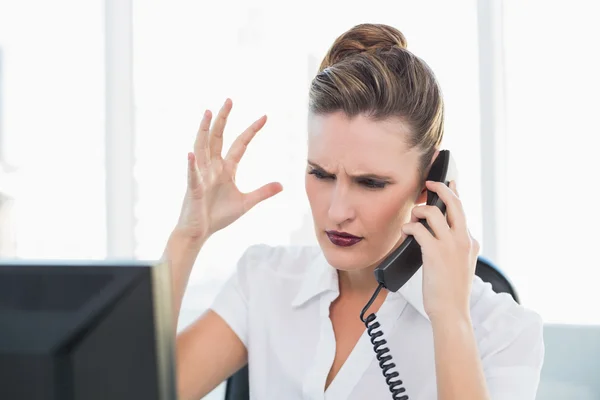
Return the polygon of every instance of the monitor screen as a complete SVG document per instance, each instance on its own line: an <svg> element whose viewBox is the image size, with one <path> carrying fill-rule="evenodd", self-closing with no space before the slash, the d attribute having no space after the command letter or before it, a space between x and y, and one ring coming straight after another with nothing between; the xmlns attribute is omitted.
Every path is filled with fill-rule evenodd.
<svg viewBox="0 0 600 400"><path fill-rule="evenodd" d="M136 261L14 261L2 260L0 264L0 399L55 400L123 400L127 399L168 400L176 398L174 351L175 325L172 317L170 284L168 266L164 264Z"/></svg>

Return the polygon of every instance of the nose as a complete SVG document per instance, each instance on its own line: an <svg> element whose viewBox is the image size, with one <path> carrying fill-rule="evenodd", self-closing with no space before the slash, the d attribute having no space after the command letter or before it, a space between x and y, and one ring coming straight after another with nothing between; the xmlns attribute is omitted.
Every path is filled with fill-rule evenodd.
<svg viewBox="0 0 600 400"><path fill-rule="evenodd" d="M336 184L335 188L332 192L328 214L328 216L332 222L338 225L342 225L344 222L353 220L355 217L355 210L351 203L351 200L347 189L342 184Z"/></svg>

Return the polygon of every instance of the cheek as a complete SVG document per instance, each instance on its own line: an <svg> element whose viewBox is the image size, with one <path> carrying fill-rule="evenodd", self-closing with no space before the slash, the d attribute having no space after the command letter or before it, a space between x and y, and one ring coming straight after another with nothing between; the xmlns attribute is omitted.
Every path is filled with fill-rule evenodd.
<svg viewBox="0 0 600 400"><path fill-rule="evenodd" d="M411 208L408 199L398 200L397 196L393 199L387 199L377 202L378 206L365 208L369 211L363 220L368 221L370 228L369 230L384 241L393 241L398 239L402 234L401 229L402 225L410 220L410 212Z"/></svg>

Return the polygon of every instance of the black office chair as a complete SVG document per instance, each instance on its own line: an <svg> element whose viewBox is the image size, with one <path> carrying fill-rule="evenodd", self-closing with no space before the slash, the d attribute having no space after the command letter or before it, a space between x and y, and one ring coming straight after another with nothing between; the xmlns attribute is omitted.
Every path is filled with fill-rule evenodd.
<svg viewBox="0 0 600 400"><path fill-rule="evenodd" d="M248 365L246 365L230 377L227 381L226 385L225 400L250 400L249 391L249 386Z"/></svg>
<svg viewBox="0 0 600 400"><path fill-rule="evenodd" d="M520 303L520 301L516 289L508 278L499 267L498 267L488 259L480 255L477 260L475 274L485 282L490 283L494 292L499 293L506 293L510 294L516 303Z"/></svg>
<svg viewBox="0 0 600 400"><path fill-rule="evenodd" d="M519 300L516 290L510 281L497 266L496 266L488 259L480 255L477 261L475 274L485 282L489 282L496 293L509 293L518 304ZM226 385L225 400L249 400L249 387L248 366L246 365L228 379Z"/></svg>

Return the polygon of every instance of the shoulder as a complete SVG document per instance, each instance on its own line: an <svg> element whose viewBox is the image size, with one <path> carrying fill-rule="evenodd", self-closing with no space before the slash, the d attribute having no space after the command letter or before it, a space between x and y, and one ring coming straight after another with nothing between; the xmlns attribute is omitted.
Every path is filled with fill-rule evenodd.
<svg viewBox="0 0 600 400"><path fill-rule="evenodd" d="M511 295L504 293L498 293L494 292L490 284L482 281L479 277L476 276L473 283L473 288L471 298L471 313L475 328L486 334L491 334L502 330L505 334L509 331L517 333L525 327L534 326L542 327L543 323L541 317L535 312L515 302Z"/></svg>
<svg viewBox="0 0 600 400"><path fill-rule="evenodd" d="M321 250L319 246L301 246L257 244L248 247L239 258L236 269L231 279L240 292L248 303L259 304L264 304L265 301L270 302L274 298L283 303L291 296L295 295L303 285L313 265L320 262Z"/></svg>
<svg viewBox="0 0 600 400"><path fill-rule="evenodd" d="M515 302L509 294L503 293L495 293L492 289L490 284L482 281L478 276L474 278L471 300L471 316L482 359L488 368L521 367L527 367L537 371L541 369L544 354L543 335L543 321L539 314Z"/></svg>
<svg viewBox="0 0 600 400"><path fill-rule="evenodd" d="M271 277L293 278L294 277L301 278L305 273L307 269L321 254L321 249L317 246L276 245L262 244L255 244L250 246L246 249L238 260L237 269L237 274L267 275Z"/></svg>

